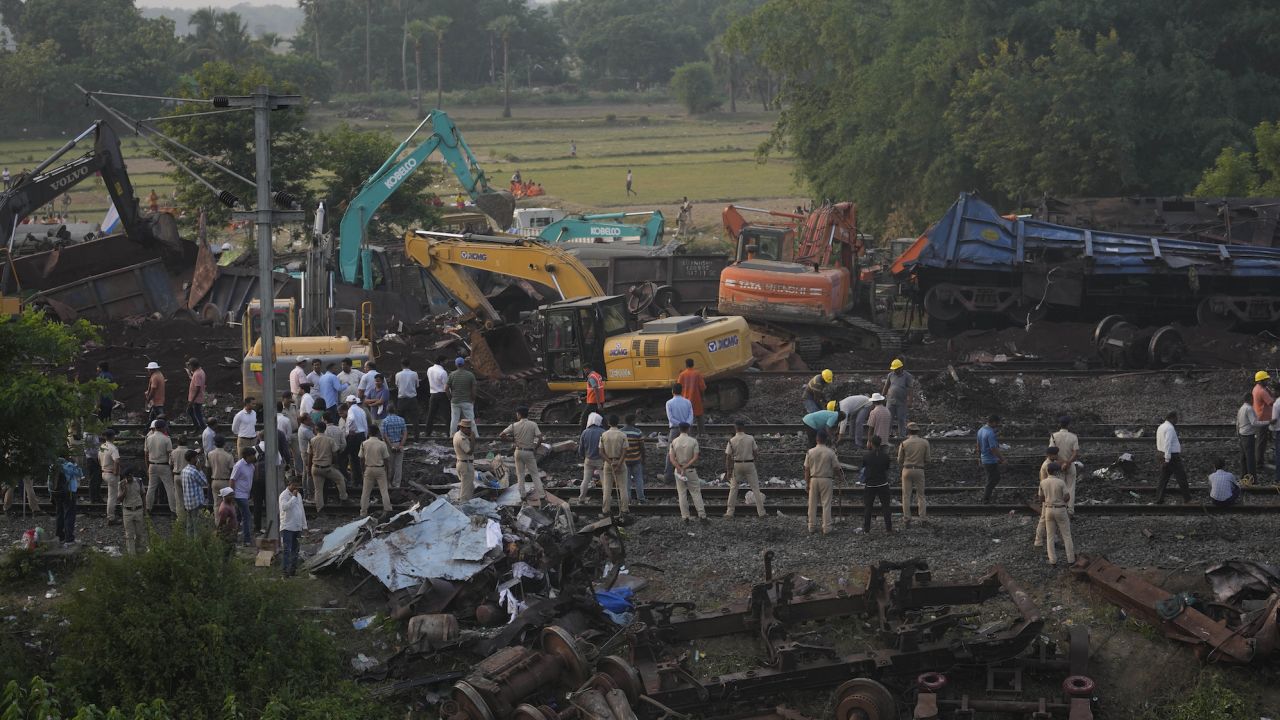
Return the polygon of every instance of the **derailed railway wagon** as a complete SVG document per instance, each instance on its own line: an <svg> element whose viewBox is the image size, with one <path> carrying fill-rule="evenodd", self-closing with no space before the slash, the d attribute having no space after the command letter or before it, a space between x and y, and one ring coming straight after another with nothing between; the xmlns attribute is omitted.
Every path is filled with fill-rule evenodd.
<svg viewBox="0 0 1280 720"><path fill-rule="evenodd" d="M1024 324L1040 319L1091 321L1118 314L1141 324L1158 325L1173 323L1208 325L1221 329L1249 330L1280 327L1280 248L1210 243L1080 229L1027 218L1001 216L993 207L967 192L894 265L895 272L908 281L928 316L930 331L945 337L976 325Z"/></svg>

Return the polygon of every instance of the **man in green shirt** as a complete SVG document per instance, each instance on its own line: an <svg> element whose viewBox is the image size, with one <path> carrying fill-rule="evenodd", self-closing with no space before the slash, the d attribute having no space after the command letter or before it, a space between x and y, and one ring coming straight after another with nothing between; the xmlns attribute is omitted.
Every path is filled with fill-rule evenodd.
<svg viewBox="0 0 1280 720"><path fill-rule="evenodd" d="M455 369L449 376L446 385L446 391L449 397L451 412L449 432L451 436L456 432L459 420L464 417L472 422L472 438L478 437L478 427L475 421L474 404L476 377L466 366L466 359L458 356L455 361Z"/></svg>

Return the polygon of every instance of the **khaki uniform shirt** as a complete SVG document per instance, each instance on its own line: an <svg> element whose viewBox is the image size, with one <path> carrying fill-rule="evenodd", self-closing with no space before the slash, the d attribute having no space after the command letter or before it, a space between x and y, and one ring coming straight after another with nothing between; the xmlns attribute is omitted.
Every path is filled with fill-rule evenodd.
<svg viewBox="0 0 1280 720"><path fill-rule="evenodd" d="M614 427L607 430L601 437L599 445L600 453L605 460L612 463L620 463L624 460L627 448L627 436L619 429Z"/></svg>
<svg viewBox="0 0 1280 720"><path fill-rule="evenodd" d="M169 462L176 477L188 464L185 458L186 451L189 449L184 446L180 445L172 450L169 455Z"/></svg>
<svg viewBox="0 0 1280 720"><path fill-rule="evenodd" d="M459 431L456 431L453 437L453 446L455 454L457 460L470 462L472 459L472 452L473 448L471 438Z"/></svg>
<svg viewBox="0 0 1280 720"><path fill-rule="evenodd" d="M98 454L99 464L102 469L104 474L118 475L120 455L118 448L112 443L108 441L101 444Z"/></svg>
<svg viewBox="0 0 1280 720"><path fill-rule="evenodd" d="M334 440L328 434L319 434L311 440L309 447L311 458L312 466L322 468L332 465L335 452Z"/></svg>
<svg viewBox="0 0 1280 720"><path fill-rule="evenodd" d="M147 436L144 442L145 454L148 463L169 464L169 456L173 449L172 442L168 436L158 431L152 431Z"/></svg>
<svg viewBox="0 0 1280 720"><path fill-rule="evenodd" d="M1059 460L1053 460L1046 458L1042 463L1039 472L1039 478L1041 482L1049 475L1048 468L1051 463L1057 462L1061 464Z"/></svg>
<svg viewBox="0 0 1280 720"><path fill-rule="evenodd" d="M503 436L509 435L513 438L516 448L520 450L534 450L541 435L538 424L526 418L514 422L501 432Z"/></svg>
<svg viewBox="0 0 1280 720"><path fill-rule="evenodd" d="M136 479L132 481L122 483L121 490L122 492L121 503L124 508L140 508L143 503L143 499L141 491L141 482Z"/></svg>
<svg viewBox="0 0 1280 720"><path fill-rule="evenodd" d="M671 441L670 448L670 452L681 465L687 465L699 452L699 445L697 440L686 433L679 436Z"/></svg>
<svg viewBox="0 0 1280 720"><path fill-rule="evenodd" d="M928 441L916 435L912 435L903 440L898 449L898 464L904 467L909 465L923 468L931 460L930 445Z"/></svg>
<svg viewBox="0 0 1280 720"><path fill-rule="evenodd" d="M389 450L385 442L379 437L372 437L364 440L359 451L359 456L364 462L366 467L385 467L386 463L390 456Z"/></svg>
<svg viewBox="0 0 1280 720"><path fill-rule="evenodd" d="M803 466L808 469L811 478L825 478L832 479L836 478L839 461L835 451L826 445L818 445L808 451Z"/></svg>
<svg viewBox="0 0 1280 720"><path fill-rule="evenodd" d="M753 462L756 458L757 450L755 440L752 436L742 432L738 432L730 438L726 446L726 455L736 462Z"/></svg>
<svg viewBox="0 0 1280 720"><path fill-rule="evenodd" d="M1049 475L1045 479L1041 480L1039 485L1040 493L1044 499L1044 505L1047 507L1065 507L1067 503L1066 497L1067 493L1065 481L1060 477L1053 475Z"/></svg>
<svg viewBox="0 0 1280 720"><path fill-rule="evenodd" d="M1052 434L1050 438L1050 445L1059 449L1059 456L1064 464L1071 460L1071 458L1077 454L1079 449L1079 443L1078 436L1074 433L1068 430L1062 429Z"/></svg>
<svg viewBox="0 0 1280 720"><path fill-rule="evenodd" d="M218 480L229 480L234 461L230 453L224 449L215 447L207 456L208 464L210 469L211 479Z"/></svg>

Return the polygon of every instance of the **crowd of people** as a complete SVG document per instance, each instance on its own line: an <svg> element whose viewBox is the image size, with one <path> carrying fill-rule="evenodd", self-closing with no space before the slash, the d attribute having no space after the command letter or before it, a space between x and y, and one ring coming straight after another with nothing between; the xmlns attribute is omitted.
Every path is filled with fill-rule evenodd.
<svg viewBox="0 0 1280 720"><path fill-rule="evenodd" d="M304 503L323 510L330 487L344 503L351 487L360 487L359 515L367 517L375 488L384 514L392 511L389 489L403 486L405 443L432 436L435 427L446 427L454 452L460 502L472 498L476 490L476 379L464 357L437 357L426 373L426 399L420 399L421 378L407 357L393 376L384 375L372 359L360 367L350 359L334 362L299 356L289 375L289 389L276 398L275 465L284 488L277 501L286 573L296 570L298 534L307 528ZM131 467L122 461L115 429L108 426L99 437L72 427L67 453L51 466L48 484L60 541L75 542L76 498L83 484L95 504L105 490L107 525L122 525L127 553L146 549L146 519L162 491L180 526L193 534L209 524L230 549L237 543L252 545L265 520L267 440L259 425L259 399L248 396L227 427L204 414L208 380L197 358L185 362L187 390L180 414L190 421L191 434L184 436L170 420L165 369L150 361L143 399L149 423L140 464ZM802 425L808 442L802 466L808 497L808 532L831 533L834 487L849 480L836 452L846 440L861 457L856 484L864 489L863 523L852 532L870 533L877 505L886 532L893 532L889 476L896 463L904 525L928 522L925 479L934 454L910 413L919 385L900 359L895 359L875 392L834 398L835 374L829 369L816 374L801 388ZM581 503L598 479L603 491L602 512L628 514L633 503L645 503L647 440L634 415L606 414L606 379L591 366L583 366L587 411L577 450L583 468L576 501ZM675 490L682 520L708 522L699 473L704 457L706 380L691 358L671 388L665 411L669 434L655 444L665 450L663 477ZM1060 538L1068 563L1075 560L1070 526L1077 499L1077 480L1083 466L1080 444L1069 417L1060 417L1040 465L1037 497L1042 509L1034 540L1055 563L1055 538ZM1209 480L1211 503L1222 506L1239 502L1242 487L1265 466L1269 444L1280 461L1280 418L1275 418L1269 373L1259 370L1236 415L1240 445L1240 476L1228 471L1225 458L1216 458ZM748 489L758 515L765 517L764 500L756 467L759 450L746 422L738 419L724 450L724 476L731 489L723 517L734 518L739 488ZM510 443L520 495L536 499L546 494L536 453L545 438L525 406L497 437ZM1161 470L1154 502L1163 503L1170 480L1176 480L1184 503L1192 501L1174 412L1157 429L1155 441ZM975 435L974 454L985 481L981 502L990 505L1006 464L999 415L990 415ZM97 416L108 425L121 403L108 393L100 398ZM29 508L40 510L31 481L16 489ZM103 362L97 377L115 379ZM11 487L3 500L7 511L15 496Z"/></svg>

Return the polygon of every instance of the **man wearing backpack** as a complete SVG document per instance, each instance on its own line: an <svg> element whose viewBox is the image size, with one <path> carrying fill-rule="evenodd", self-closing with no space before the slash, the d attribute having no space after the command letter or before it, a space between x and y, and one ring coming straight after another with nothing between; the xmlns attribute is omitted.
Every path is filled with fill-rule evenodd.
<svg viewBox="0 0 1280 720"><path fill-rule="evenodd" d="M49 485L53 502L56 521L56 536L65 544L75 543L75 507L76 495L83 473L79 466L65 457L59 457L52 467L52 477Z"/></svg>

